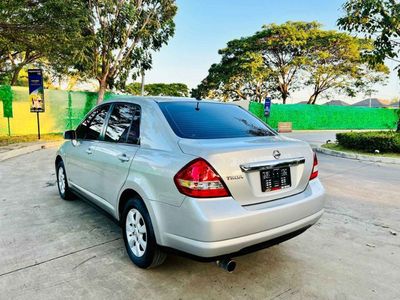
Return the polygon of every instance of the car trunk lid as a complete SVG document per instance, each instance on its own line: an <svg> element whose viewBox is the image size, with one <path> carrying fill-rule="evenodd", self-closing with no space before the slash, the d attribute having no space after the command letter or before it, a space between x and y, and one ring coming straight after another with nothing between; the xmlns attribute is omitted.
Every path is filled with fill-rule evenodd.
<svg viewBox="0 0 400 300"><path fill-rule="evenodd" d="M238 201L241 205L249 205L287 197L302 192L307 186L312 169L313 163L313 152L307 143L278 136L269 136L265 137L260 137L200 140L190 139L182 139L177 142L184 153L201 157L209 162L223 179L233 198ZM261 180L261 176L266 176L265 171L270 169L279 172L280 168L290 168L290 186L286 186L285 188L263 191Z"/></svg>

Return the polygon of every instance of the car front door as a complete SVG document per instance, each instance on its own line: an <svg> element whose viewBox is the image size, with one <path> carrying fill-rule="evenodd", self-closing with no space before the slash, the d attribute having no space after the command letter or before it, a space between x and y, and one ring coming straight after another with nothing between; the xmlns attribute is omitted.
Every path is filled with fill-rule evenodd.
<svg viewBox="0 0 400 300"><path fill-rule="evenodd" d="M96 150L96 146L101 136L105 121L111 105L107 104L99 107L92 111L78 127L76 130L76 140L72 140L67 155L66 162L66 169L68 180L72 187L83 193L87 196L89 196L89 191L93 192L93 183L98 180L97 175L95 172L93 157Z"/></svg>
<svg viewBox="0 0 400 300"><path fill-rule="evenodd" d="M102 140L97 143L95 153L93 157L96 167L96 171L99 179L96 186L96 190L99 196L105 200L114 208L116 207L119 192L125 182L128 175L129 169L133 159L139 147L140 141L139 137L141 110L140 105L129 103L114 103Z"/></svg>

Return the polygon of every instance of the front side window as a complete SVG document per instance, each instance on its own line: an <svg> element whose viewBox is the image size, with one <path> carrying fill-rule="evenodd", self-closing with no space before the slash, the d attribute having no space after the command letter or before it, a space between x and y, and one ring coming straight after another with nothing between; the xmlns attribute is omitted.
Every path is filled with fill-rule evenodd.
<svg viewBox="0 0 400 300"><path fill-rule="evenodd" d="M94 110L78 127L76 131L77 137L78 139L82 139L97 140L99 137L107 115L110 105L102 105L102 106Z"/></svg>
<svg viewBox="0 0 400 300"><path fill-rule="evenodd" d="M116 104L114 107L109 119L106 130L104 139L109 142L126 143L134 144L138 144L139 139L140 111L140 106L133 104Z"/></svg>

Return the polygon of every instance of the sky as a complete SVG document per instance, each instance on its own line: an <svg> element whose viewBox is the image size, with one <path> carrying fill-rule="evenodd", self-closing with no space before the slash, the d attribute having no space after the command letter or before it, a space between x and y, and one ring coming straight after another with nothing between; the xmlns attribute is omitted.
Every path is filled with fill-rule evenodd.
<svg viewBox="0 0 400 300"><path fill-rule="evenodd" d="M211 64L219 62L218 50L225 47L228 41L244 36L248 36L261 29L262 25L272 23L280 24L289 21L317 21L323 25L325 29L337 29L336 20L342 15L341 8L344 2L343 0L220 0L177 0L178 12L175 18L176 28L175 35L170 39L169 44L153 55L153 67L146 75L146 83L163 82L167 83L180 82L187 84L190 88L194 88L206 77ZM400 87L396 72L392 72L387 85L374 87L379 92L373 93L372 97L391 99L399 95ZM306 89L292 94L288 103L307 100L310 92ZM331 95L321 102L334 99L341 99L352 103L364 99L365 95L361 94L353 98L340 95Z"/></svg>

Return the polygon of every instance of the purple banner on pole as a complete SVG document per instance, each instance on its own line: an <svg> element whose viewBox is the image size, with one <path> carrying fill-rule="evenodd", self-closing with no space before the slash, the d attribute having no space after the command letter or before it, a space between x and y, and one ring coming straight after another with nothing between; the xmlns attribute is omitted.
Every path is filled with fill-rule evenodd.
<svg viewBox="0 0 400 300"><path fill-rule="evenodd" d="M45 111L44 94L44 92L42 70L38 69L29 69L28 71L29 93L29 99L31 104L30 109L31 112L40 113Z"/></svg>
<svg viewBox="0 0 400 300"><path fill-rule="evenodd" d="M269 97L266 97L264 104L264 113L265 117L269 117L270 116L271 104L272 100L271 102L271 97L267 96Z"/></svg>

